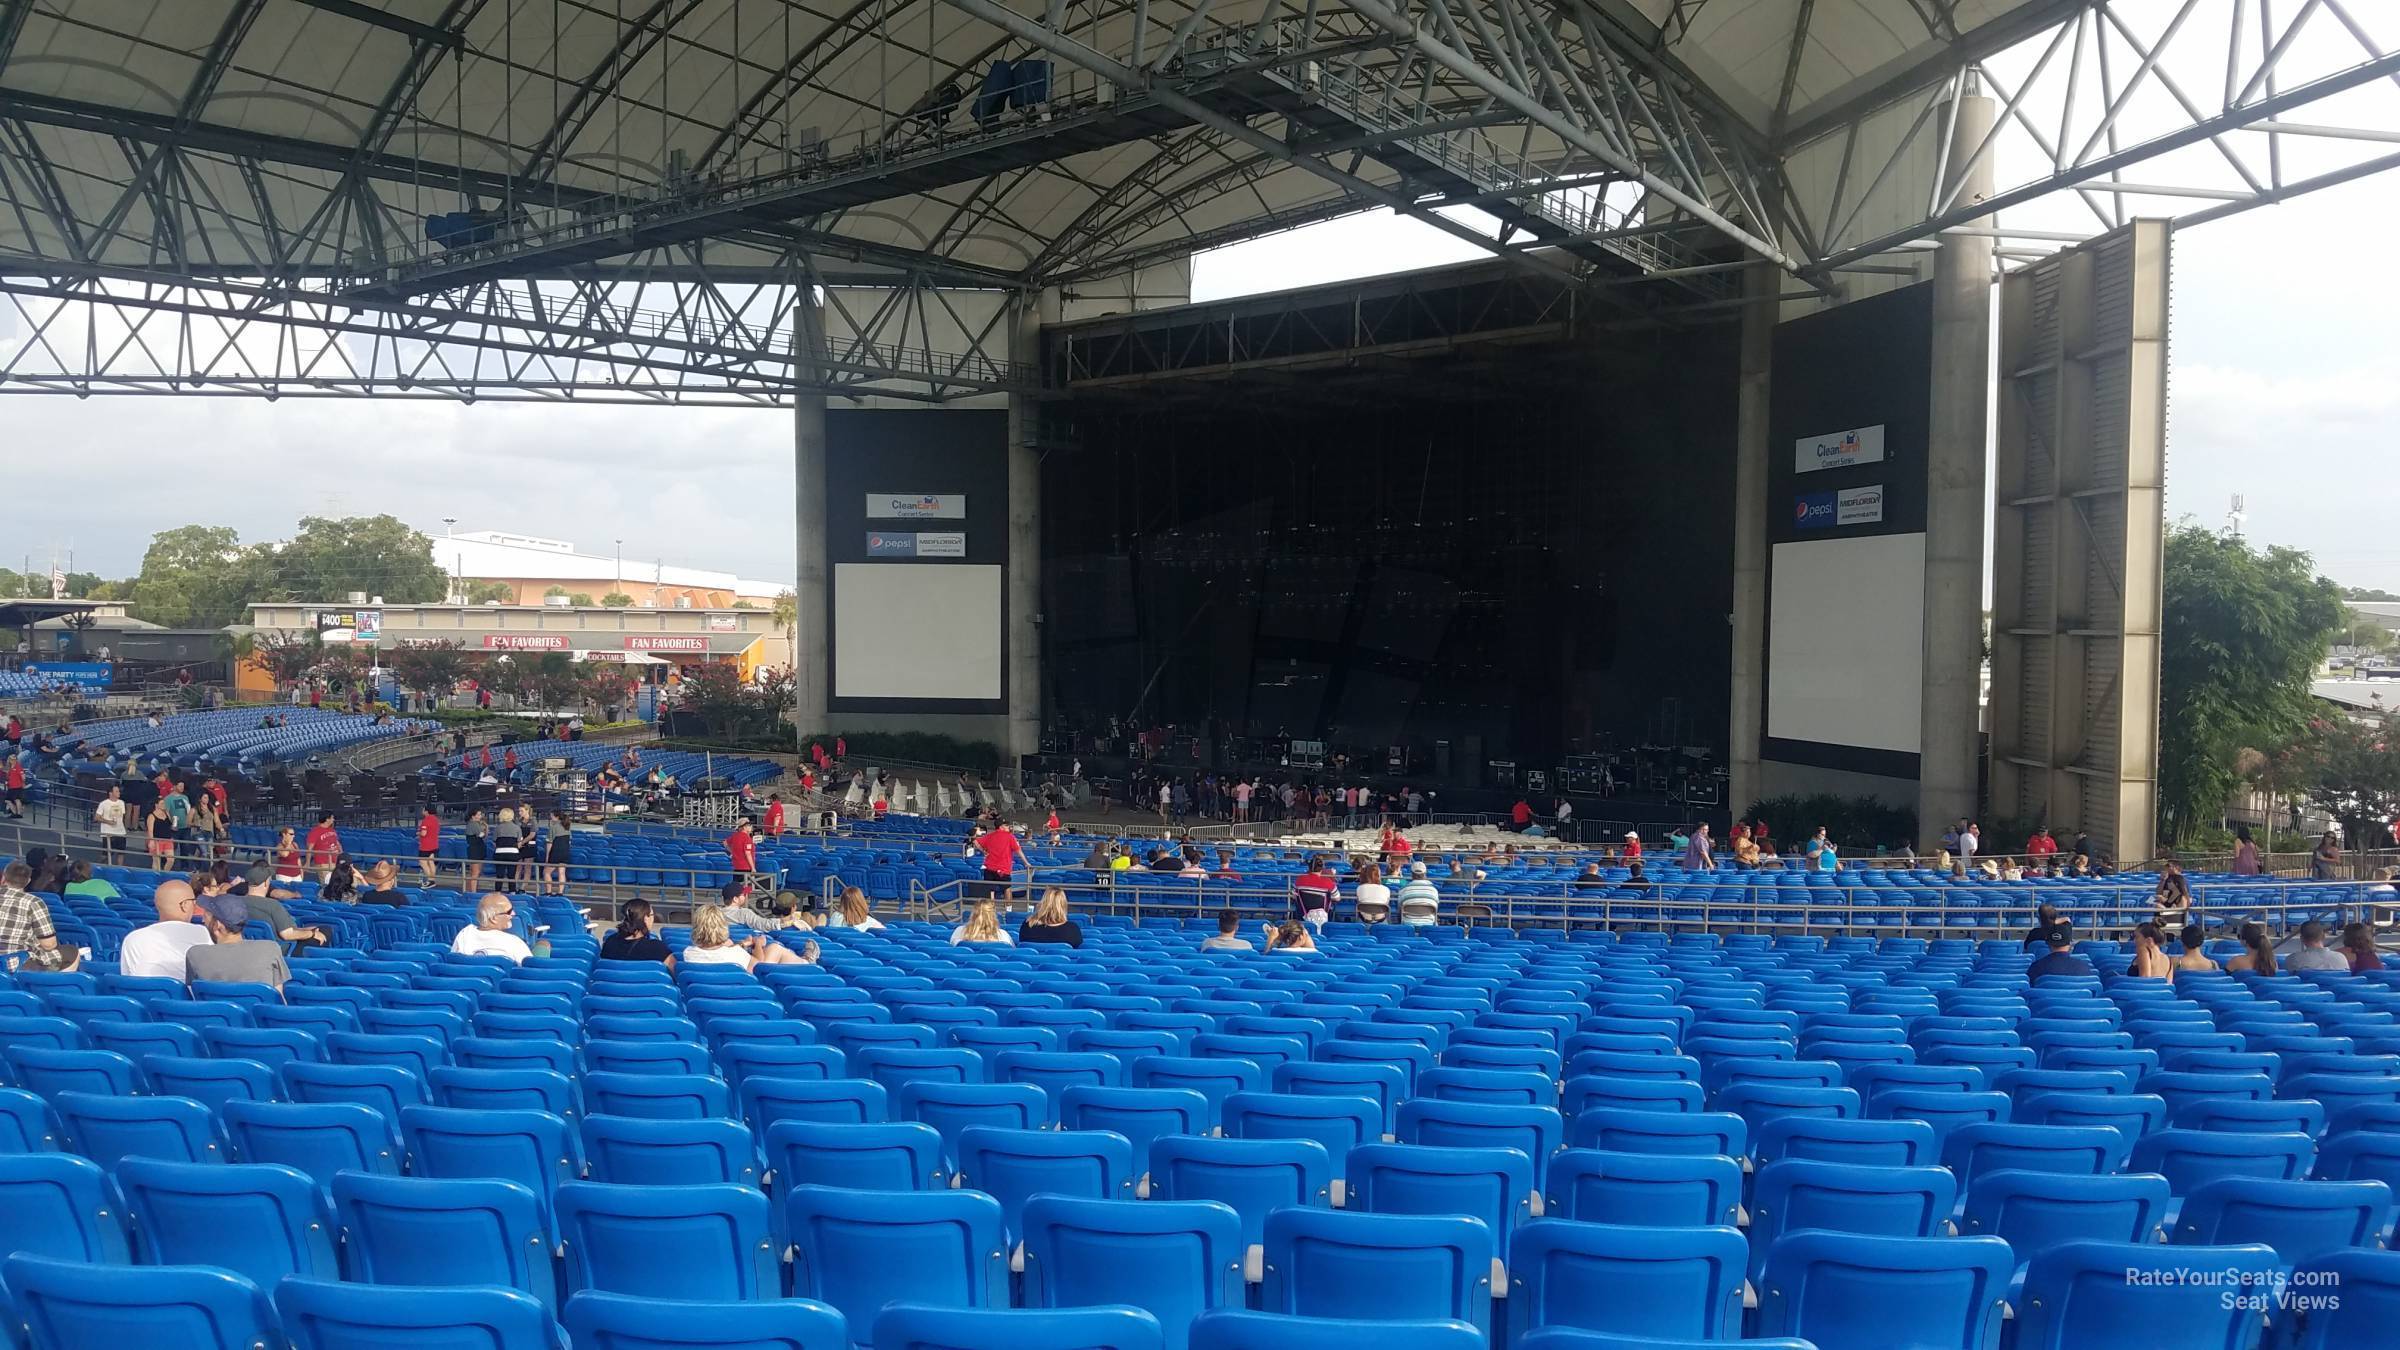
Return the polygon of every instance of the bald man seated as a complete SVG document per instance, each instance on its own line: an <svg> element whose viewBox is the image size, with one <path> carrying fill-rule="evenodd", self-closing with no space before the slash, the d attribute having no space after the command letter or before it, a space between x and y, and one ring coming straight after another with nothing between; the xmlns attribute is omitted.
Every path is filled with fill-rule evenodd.
<svg viewBox="0 0 2400 1350"><path fill-rule="evenodd" d="M184 980L189 951L210 942L209 931L195 920L195 896L190 884L178 878L160 882L152 896L157 921L130 933L120 943L119 970L125 976Z"/></svg>

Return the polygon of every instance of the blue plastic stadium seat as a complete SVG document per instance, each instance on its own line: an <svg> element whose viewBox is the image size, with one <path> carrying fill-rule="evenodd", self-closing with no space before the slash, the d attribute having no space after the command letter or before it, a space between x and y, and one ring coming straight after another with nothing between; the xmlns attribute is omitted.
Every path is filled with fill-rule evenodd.
<svg viewBox="0 0 2400 1350"><path fill-rule="evenodd" d="M0 1265L0 1284L5 1286L18 1320L30 1330L32 1344L42 1350L126 1350L127 1346L220 1347L274 1346L281 1343L281 1328L266 1297L252 1282L216 1267L87 1265L16 1254Z"/></svg>
<svg viewBox="0 0 2400 1350"><path fill-rule="evenodd" d="M1763 1166L1755 1175L1751 1211L1751 1277L1756 1280L1772 1259L1778 1240L1797 1230L1814 1229L1853 1234L1916 1238L1934 1236L1953 1211L1957 1186L1952 1173L1941 1167L1866 1167L1801 1159L1786 1159Z"/></svg>
<svg viewBox="0 0 2400 1350"><path fill-rule="evenodd" d="M1532 1162L1520 1150L1372 1143L1353 1148L1347 1169L1347 1207L1377 1213L1473 1216L1491 1231L1495 1248L1503 1251L1519 1223L1530 1216L1530 1202L1537 1183Z"/></svg>
<svg viewBox="0 0 2400 1350"><path fill-rule="evenodd" d="M973 1126L962 1131L957 1147L959 1185L988 1193L1002 1205L1004 1229L1013 1239L1021 1234L1025 1200L1037 1193L1076 1195L1095 1199L1132 1198L1135 1173L1130 1144L1123 1136L1103 1131L1061 1131Z"/></svg>
<svg viewBox="0 0 2400 1350"><path fill-rule="evenodd" d="M1250 1311L1225 1310L1206 1314L1195 1320L1190 1333L1190 1350L1325 1350L1329 1347L1373 1346L1380 1350L1487 1350L1487 1338L1480 1328L1458 1319L1408 1320L1362 1320L1283 1315Z"/></svg>
<svg viewBox="0 0 2400 1350"><path fill-rule="evenodd" d="M557 1188L555 1204L560 1236L566 1253L567 1287L666 1298L744 1300L777 1297L780 1284L766 1198L756 1190L730 1185L636 1186L572 1181Z"/></svg>
<svg viewBox="0 0 2400 1350"><path fill-rule="evenodd" d="M690 1074L637 1074L589 1072L580 1079L586 1111L591 1114L607 1114L645 1118L690 1120L724 1118L732 1115L730 1094L724 1080L709 1076Z"/></svg>
<svg viewBox="0 0 2400 1350"><path fill-rule="evenodd" d="M2248 1350L2257 1344L2262 1315L2274 1308L2275 1294L2269 1279L2279 1263L2276 1251L2261 1245L2166 1247L2143 1243L2080 1241L2053 1246L2030 1259L2018 1300L2014 1344L2017 1350L2109 1350L2138 1345L2174 1346L2179 1350ZM2206 1280L2181 1278L2205 1274Z"/></svg>
<svg viewBox="0 0 2400 1350"><path fill-rule="evenodd" d="M1149 1313L1129 1306L1094 1306L1033 1310L931 1307L902 1302L885 1307L876 1318L872 1343L874 1350L1160 1350L1163 1343L1161 1322Z"/></svg>
<svg viewBox="0 0 2400 1350"><path fill-rule="evenodd" d="M1231 1207L1241 1219L1245 1244L1255 1248L1262 1245L1268 1213L1281 1207L1330 1206L1331 1162L1322 1144L1306 1139L1238 1139L1179 1135L1157 1139L1150 1154L1152 1200L1213 1200Z"/></svg>
<svg viewBox="0 0 2400 1350"><path fill-rule="evenodd" d="M377 1287L324 1280L292 1278L281 1283L274 1292L274 1304L294 1350L392 1350L404 1346L473 1348L477 1350L564 1350L546 1305L526 1294L502 1288L431 1288Z"/></svg>
<svg viewBox="0 0 2400 1350"><path fill-rule="evenodd" d="M401 1169L402 1152L390 1121L372 1108L348 1102L299 1103L232 1100L219 1108L235 1157L244 1162L273 1162L296 1168L312 1177L320 1187L329 1187L334 1173L346 1169L396 1175Z"/></svg>
<svg viewBox="0 0 2400 1350"><path fill-rule="evenodd" d="M270 1163L223 1164L128 1158L119 1163L114 1177L146 1264L206 1264L231 1270L266 1290L287 1275L332 1279L340 1276L331 1212L314 1180L294 1168Z"/></svg>
<svg viewBox="0 0 2400 1350"><path fill-rule="evenodd" d="M1729 1226L1649 1228L1545 1218L1520 1228L1510 1248L1508 1318L1511 1345L1536 1327L1563 1326L1629 1335L1714 1340L1738 1334L1748 1244L1739 1231Z"/></svg>
<svg viewBox="0 0 2400 1350"><path fill-rule="evenodd" d="M932 1190L944 1172L941 1135L930 1126L917 1122L836 1122L788 1119L777 1122L767 1133L764 1158L779 1193L796 1186L827 1186L866 1190Z"/></svg>
<svg viewBox="0 0 2400 1350"><path fill-rule="evenodd" d="M1526 1154L1539 1173L1563 1144L1564 1128L1559 1112L1549 1107L1444 1101L1420 1098L1404 1103L1399 1114L1398 1137L1403 1142L1433 1145L1515 1148Z"/></svg>
<svg viewBox="0 0 2400 1350"><path fill-rule="evenodd" d="M2006 1242L1990 1237L1897 1237L1812 1230L1790 1233L1775 1243L1759 1288L1758 1333L1764 1336L1795 1336L1842 1350L1993 1350L1998 1341L2005 1296L2014 1264Z"/></svg>
<svg viewBox="0 0 2400 1350"><path fill-rule="evenodd" d="M0 1154L57 1150L66 1146L63 1129L50 1105L36 1094L13 1087L0 1087Z"/></svg>
<svg viewBox="0 0 2400 1350"><path fill-rule="evenodd" d="M2280 1320L2294 1350L2387 1350L2393 1327L2400 1324L2400 1252L2350 1249L2302 1265L2295 1273L2290 1288L2296 1302Z"/></svg>
<svg viewBox="0 0 2400 1350"><path fill-rule="evenodd" d="M1070 1307L1117 1304L1141 1308L1157 1319L1167 1350L1183 1350L1192 1318L1209 1309L1244 1306L1244 1244L1240 1217L1227 1206L1210 1201L1138 1202L1041 1194L1025 1204L1024 1299L1032 1307Z"/></svg>
<svg viewBox="0 0 2400 1350"><path fill-rule="evenodd" d="M1742 1168L1729 1156L1645 1154L1571 1148L1552 1157L1544 1185L1544 1214L1584 1222L1669 1226L1732 1224L1740 1207L1743 1187Z"/></svg>
<svg viewBox="0 0 2400 1350"><path fill-rule="evenodd" d="M747 1125L729 1119L665 1120L595 1114L582 1120L582 1134L589 1181L635 1185L671 1185L725 1183L756 1187L759 1181L758 1147Z"/></svg>
<svg viewBox="0 0 2400 1350"><path fill-rule="evenodd" d="M1810 1116L1784 1116L1765 1123L1754 1144L1754 1156L1761 1165L1786 1157L1875 1166L1918 1166L1939 1163L1937 1135L1928 1123L1911 1119L1851 1119Z"/></svg>
<svg viewBox="0 0 2400 1350"><path fill-rule="evenodd" d="M1342 1180L1351 1148L1381 1139L1383 1110L1372 1100L1364 1097L1335 1097L1306 1094L1242 1092L1225 1097L1222 1108L1223 1127L1228 1136L1244 1139L1309 1139L1323 1146L1331 1162L1335 1180Z"/></svg>
<svg viewBox="0 0 2400 1350"><path fill-rule="evenodd" d="M2096 1176L2044 1171L2001 1170L1983 1173L1967 1189L1957 1230L1962 1234L1996 1236L2009 1243L2020 1267L2037 1254L2064 1243L2077 1241L2154 1242L2169 1204L2169 1188L2164 1176L2136 1173Z"/></svg>
<svg viewBox="0 0 2400 1350"><path fill-rule="evenodd" d="M556 1276L547 1206L524 1186L506 1180L399 1177L344 1171L333 1178L332 1196L354 1278L375 1284L431 1287L496 1286L532 1295L546 1308L555 1301Z"/></svg>
<svg viewBox="0 0 2400 1350"><path fill-rule="evenodd" d="M2290 1181L2234 1175L2205 1183L2190 1191L2178 1214L2169 1240L2180 1245L2262 1244L2271 1247L2286 1266L2311 1261L2346 1248L2373 1246L2390 1229L2394 1202L2390 1188L2381 1181Z"/></svg>
<svg viewBox="0 0 2400 1350"><path fill-rule="evenodd" d="M998 1201L973 1191L877 1192L800 1185L786 1193L787 1226L793 1245L793 1293L833 1305L849 1321L854 1337L887 1304L899 1302L954 1308L1003 1307L1009 1296L1008 1262Z"/></svg>
<svg viewBox="0 0 2400 1350"><path fill-rule="evenodd" d="M650 1298L586 1291L571 1296L560 1319L575 1350L713 1350L720 1347L738 1347L742 1350L847 1350L850 1340L844 1317L830 1305L806 1299L786 1299L769 1302L709 1303Z"/></svg>
<svg viewBox="0 0 2400 1350"><path fill-rule="evenodd" d="M2307 1174L2314 1160L2315 1141L2305 1135L2193 1130L2172 1128L2151 1133L2135 1143L2129 1164L2132 1171L2164 1174L2176 1196L2187 1196L2201 1184L2226 1176L2265 1177L2280 1180L2295 1180Z"/></svg>
<svg viewBox="0 0 2400 1350"><path fill-rule="evenodd" d="M194 1162L223 1161L227 1151L215 1119L204 1105L181 1097L113 1097L63 1091L50 1101L66 1140L72 1149L106 1168L125 1157L150 1157Z"/></svg>
<svg viewBox="0 0 2400 1350"><path fill-rule="evenodd" d="M2117 1130L2100 1126L2033 1125L2010 1122L1984 1122L1961 1125L1944 1139L1942 1160L1963 1187L1970 1187L1982 1173L1997 1170L2028 1170L2068 1172L2085 1175L2105 1175L2121 1169L2130 1150L2125 1135Z"/></svg>
<svg viewBox="0 0 2400 1350"><path fill-rule="evenodd" d="M57 1152L0 1153L0 1253L26 1253L56 1260L122 1265L131 1259L124 1217L104 1171L88 1158Z"/></svg>
<svg viewBox="0 0 2400 1350"><path fill-rule="evenodd" d="M144 1084L136 1063L124 1055L109 1050L65 1049L33 1044L12 1044L0 1049L0 1061L4 1061L15 1085L49 1098L63 1091L106 1096L133 1096Z"/></svg>
<svg viewBox="0 0 2400 1350"><path fill-rule="evenodd" d="M1574 1147L1638 1153L1720 1155L1739 1158L1748 1152L1749 1128L1740 1116L1724 1112L1676 1113L1616 1107L1589 1108L1570 1118L1568 1143Z"/></svg>
<svg viewBox="0 0 2400 1350"><path fill-rule="evenodd" d="M886 1086L895 1117L931 1125L942 1137L944 1157L955 1171L959 1135L973 1126L1031 1130L1049 1127L1055 1123L1055 1105L1050 1094L1034 1084L919 1079ZM1067 1091L1107 1090L1078 1088Z"/></svg>
<svg viewBox="0 0 2400 1350"><path fill-rule="evenodd" d="M401 1111L401 1130L414 1172L420 1176L450 1179L499 1179L523 1186L536 1197L545 1231L553 1230L551 1198L558 1184L580 1178L583 1168L579 1146L565 1119L547 1112L527 1110L488 1110L416 1106Z"/></svg>
<svg viewBox="0 0 2400 1350"><path fill-rule="evenodd" d="M1261 1300L1263 1310L1308 1316L1345 1317L1366 1320L1462 1320L1489 1332L1493 1266L1499 1254L1488 1226L1473 1218L1378 1214L1288 1207L1268 1214L1265 1231L1265 1266Z"/></svg>
<svg viewBox="0 0 2400 1350"><path fill-rule="evenodd" d="M753 1077L744 1080L741 1089L741 1113L758 1135L770 1134L776 1122L791 1119L846 1123L880 1122L888 1118L888 1095L880 1085L862 1079Z"/></svg>

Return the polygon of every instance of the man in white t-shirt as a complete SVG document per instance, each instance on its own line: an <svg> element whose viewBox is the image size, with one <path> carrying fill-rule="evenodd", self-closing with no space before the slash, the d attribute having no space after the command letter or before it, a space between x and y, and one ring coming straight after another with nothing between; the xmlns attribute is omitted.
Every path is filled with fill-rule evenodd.
<svg viewBox="0 0 2400 1350"><path fill-rule="evenodd" d="M466 955L500 955L520 964L534 954L528 944L511 930L514 914L512 900L508 895L496 892L485 895L479 903L477 923L460 931L453 940L452 951Z"/></svg>
<svg viewBox="0 0 2400 1350"><path fill-rule="evenodd" d="M195 897L189 883L172 879L160 883L152 896L158 920L127 935L120 944L119 973L132 977L184 980L189 950L211 942L207 930L195 921Z"/></svg>
<svg viewBox="0 0 2400 1350"><path fill-rule="evenodd" d="M110 863L116 863L125 846L127 831L127 806L120 789L112 784L107 790L106 796L94 807L93 817L102 841L106 859Z"/></svg>

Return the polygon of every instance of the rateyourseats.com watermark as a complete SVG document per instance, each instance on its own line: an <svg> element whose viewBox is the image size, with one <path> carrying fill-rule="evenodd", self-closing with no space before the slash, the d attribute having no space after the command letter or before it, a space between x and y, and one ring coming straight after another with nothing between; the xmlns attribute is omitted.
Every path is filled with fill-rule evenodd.
<svg viewBox="0 0 2400 1350"><path fill-rule="evenodd" d="M2282 1313L2330 1312L2339 1308L2339 1273L2323 1270L2268 1270L2188 1268L2126 1269L2125 1276L2128 1286L2167 1289L2217 1289L2221 1309Z"/></svg>

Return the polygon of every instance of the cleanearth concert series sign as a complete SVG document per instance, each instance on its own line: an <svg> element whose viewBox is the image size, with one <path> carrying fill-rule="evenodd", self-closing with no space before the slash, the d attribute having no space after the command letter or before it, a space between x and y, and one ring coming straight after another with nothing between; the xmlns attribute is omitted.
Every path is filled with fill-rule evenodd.
<svg viewBox="0 0 2400 1350"><path fill-rule="evenodd" d="M964 520L966 516L966 497L958 494L868 493L866 505L866 517L871 520Z"/></svg>
<svg viewBox="0 0 2400 1350"><path fill-rule="evenodd" d="M1885 459L1884 425L1838 431L1818 436L1803 437L1796 443L1795 472L1800 473L1857 466L1881 462Z"/></svg>

